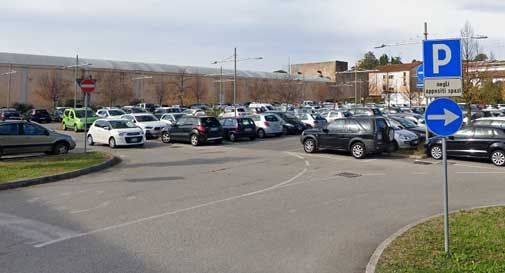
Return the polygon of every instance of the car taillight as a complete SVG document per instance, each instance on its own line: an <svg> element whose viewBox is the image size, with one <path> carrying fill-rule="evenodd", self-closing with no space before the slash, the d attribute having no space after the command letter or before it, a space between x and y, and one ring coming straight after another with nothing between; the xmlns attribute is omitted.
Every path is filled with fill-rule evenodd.
<svg viewBox="0 0 505 273"><path fill-rule="evenodd" d="M201 125L197 127L197 130L202 133L204 133L206 130L207 129L203 126Z"/></svg>
<svg viewBox="0 0 505 273"><path fill-rule="evenodd" d="M266 127L269 127L270 125L271 124L267 121L264 122L264 123Z"/></svg>

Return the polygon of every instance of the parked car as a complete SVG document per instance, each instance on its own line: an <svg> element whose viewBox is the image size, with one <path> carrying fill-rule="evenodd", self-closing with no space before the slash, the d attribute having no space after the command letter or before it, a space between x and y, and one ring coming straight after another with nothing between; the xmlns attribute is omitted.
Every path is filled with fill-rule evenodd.
<svg viewBox="0 0 505 273"><path fill-rule="evenodd" d="M380 110L379 108L358 107L357 107L353 108L352 107L349 111L352 115L353 116L382 116L383 114Z"/></svg>
<svg viewBox="0 0 505 273"><path fill-rule="evenodd" d="M73 129L76 132L85 130L85 124L88 129L97 118L94 112L90 109L79 108L75 109L73 108L69 108L64 111L62 126L63 130ZM87 119L85 118L87 111Z"/></svg>
<svg viewBox="0 0 505 273"><path fill-rule="evenodd" d="M245 108L243 107L237 107L229 106L224 109L224 112L218 116L222 118L229 117L244 117L248 115L248 114Z"/></svg>
<svg viewBox="0 0 505 273"><path fill-rule="evenodd" d="M177 122L181 117L185 116L184 114L180 113L174 113L170 114L163 114L160 119L161 122L164 122L167 126L171 126Z"/></svg>
<svg viewBox="0 0 505 273"><path fill-rule="evenodd" d="M164 114L171 113L180 113L183 111L179 108L173 107L158 107L160 108L156 108L155 112L154 110L154 114L159 120Z"/></svg>
<svg viewBox="0 0 505 273"><path fill-rule="evenodd" d="M390 116L389 118L394 121L400 123L395 126L405 129L414 133L421 139L425 139L426 137L426 128L421 127L416 125L415 123L410 120L402 118L395 116ZM429 136L430 138L433 134L432 133L428 131Z"/></svg>
<svg viewBox="0 0 505 273"><path fill-rule="evenodd" d="M126 119L131 121L137 126L143 130L145 135L146 139L156 139L160 137L163 128L167 126L164 122L159 121L153 114L145 113L140 114L128 114L121 116L121 119Z"/></svg>
<svg viewBox="0 0 505 273"><path fill-rule="evenodd" d="M185 110L181 112L181 113L185 115L198 116L204 116L208 115L202 110L198 109L185 109Z"/></svg>
<svg viewBox="0 0 505 273"><path fill-rule="evenodd" d="M419 138L417 134L408 130L404 127L398 122L392 119L387 119L388 122L390 126L394 129L395 133L395 135L393 143L394 150L403 149L416 148L419 143Z"/></svg>
<svg viewBox="0 0 505 273"><path fill-rule="evenodd" d="M447 147L446 145L447 156L455 157L484 158L490 159L493 164L497 166L505 166L505 129L489 126L469 126L461 129L455 134L447 138ZM433 158L439 160L443 158L442 149L442 138L438 137L430 138L426 146L426 153Z"/></svg>
<svg viewBox="0 0 505 273"><path fill-rule="evenodd" d="M69 108L67 107L56 107L55 111L53 113L53 118L52 116L53 121L58 122L62 122L63 118L64 111Z"/></svg>
<svg viewBox="0 0 505 273"><path fill-rule="evenodd" d="M491 126L505 129L505 117L489 117L485 118L480 118L473 121L472 125L478 125Z"/></svg>
<svg viewBox="0 0 505 273"><path fill-rule="evenodd" d="M156 110L155 109L160 107L160 105L149 103L141 103L136 106L143 109L144 109L151 113L152 113Z"/></svg>
<svg viewBox="0 0 505 273"><path fill-rule="evenodd" d="M282 119L278 116L274 114L268 113L262 113L249 116L255 123L257 136L260 138L264 138L265 136L270 135L281 136L283 133L283 124Z"/></svg>
<svg viewBox="0 0 505 273"><path fill-rule="evenodd" d="M135 125L132 121L124 119L99 119L94 122L87 133L87 141L89 145L94 145L95 143L108 144L110 148L114 148L118 146L143 146L145 142L145 139L143 130Z"/></svg>
<svg viewBox="0 0 505 273"><path fill-rule="evenodd" d="M176 124L171 127L165 127L161 134L161 138L164 143L177 142L189 142L192 146L197 146L203 143L207 143L212 142L218 144L222 143L223 135L223 129L217 118L206 116L183 116L178 120Z"/></svg>
<svg viewBox="0 0 505 273"><path fill-rule="evenodd" d="M49 113L46 109L34 109L27 111L24 116L25 119L30 121L34 121L38 123L49 123L52 121L51 117Z"/></svg>
<svg viewBox="0 0 505 273"><path fill-rule="evenodd" d="M10 155L28 153L64 154L68 153L68 151L75 148L76 144L74 140L71 136L65 135L46 128L36 123L28 121L0 121L0 157L3 155Z"/></svg>
<svg viewBox="0 0 505 273"><path fill-rule="evenodd" d="M121 110L125 111L125 113L129 114L144 113L148 113L148 111L142 108L135 106L125 106L121 108L123 109Z"/></svg>
<svg viewBox="0 0 505 273"><path fill-rule="evenodd" d="M329 111L321 113L321 116L326 119L327 123L331 122L336 119L339 119L351 117L353 115L347 110L338 110L336 111Z"/></svg>
<svg viewBox="0 0 505 273"><path fill-rule="evenodd" d="M304 131L306 128L305 124L293 114L289 112L270 112L277 115L282 118L283 122L283 134L298 134Z"/></svg>
<svg viewBox="0 0 505 273"><path fill-rule="evenodd" d="M248 138L253 141L256 137L256 127L254 122L251 118L243 117L236 118L232 117L226 117L228 118L223 118L219 120L222 126L223 130L223 136L233 142L241 138Z"/></svg>
<svg viewBox="0 0 505 273"><path fill-rule="evenodd" d="M328 122L325 118L318 114L303 113L298 115L298 118L304 123L307 128L324 128Z"/></svg>
<svg viewBox="0 0 505 273"><path fill-rule="evenodd" d="M308 153L312 153L316 152L320 149L327 149L351 152L352 156L358 159L362 159L368 154L374 153L389 152L393 150L393 145L395 133L393 128L391 128L383 117L351 117L353 118L338 119L328 124L325 128L309 129L304 131L301 136L301 141L304 151Z"/></svg>
<svg viewBox="0 0 505 273"><path fill-rule="evenodd" d="M120 118L121 116L126 114L126 112L120 109L114 108L105 108L97 110L96 115L100 118Z"/></svg>
<svg viewBox="0 0 505 273"><path fill-rule="evenodd" d="M0 119L1 121L12 120L21 120L22 118L20 113L14 109L10 108L4 108L0 109Z"/></svg>

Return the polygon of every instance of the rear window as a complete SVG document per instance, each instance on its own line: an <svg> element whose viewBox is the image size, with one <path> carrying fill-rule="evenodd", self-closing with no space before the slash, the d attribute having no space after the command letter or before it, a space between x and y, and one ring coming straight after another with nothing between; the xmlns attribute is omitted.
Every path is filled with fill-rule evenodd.
<svg viewBox="0 0 505 273"><path fill-rule="evenodd" d="M210 117L206 117L208 118L202 118L200 119L201 123L204 126L217 127L221 124L219 122L216 118Z"/></svg>
<svg viewBox="0 0 505 273"><path fill-rule="evenodd" d="M35 113L38 114L48 114L48 111L43 109L41 110L36 110Z"/></svg>
<svg viewBox="0 0 505 273"><path fill-rule="evenodd" d="M278 122L279 120L276 116L272 115L267 115L264 117L266 121L273 122Z"/></svg>

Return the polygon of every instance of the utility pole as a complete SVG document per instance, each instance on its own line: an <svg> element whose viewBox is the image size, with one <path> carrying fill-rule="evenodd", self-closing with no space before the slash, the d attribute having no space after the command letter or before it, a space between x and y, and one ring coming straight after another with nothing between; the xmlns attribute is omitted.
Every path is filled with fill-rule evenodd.
<svg viewBox="0 0 505 273"><path fill-rule="evenodd" d="M428 25L426 21L424 24L424 39L427 40L428 40ZM428 127L429 126L425 126L425 143L428 143L429 137L429 132ZM427 99L426 93L424 94L425 98L425 106L427 107L429 102L428 97ZM424 65L424 59L423 61L423 67ZM426 121L425 120L425 125L426 125Z"/></svg>
<svg viewBox="0 0 505 273"><path fill-rule="evenodd" d="M224 103L224 98L223 81L223 68L221 64L220 69L220 81L219 86L220 84L219 101L222 106Z"/></svg>
<svg viewBox="0 0 505 273"><path fill-rule="evenodd" d="M9 64L9 70L8 74L9 72L8 87L8 96L7 107L10 107L11 103L11 84L12 68L12 64Z"/></svg>
<svg viewBox="0 0 505 273"><path fill-rule="evenodd" d="M76 105L77 96L78 86L77 81L78 73L78 69L79 57L77 53L76 57L76 61L74 71L74 83L75 87L74 96L74 108L75 110L77 103Z"/></svg>
<svg viewBox="0 0 505 273"><path fill-rule="evenodd" d="M236 101L237 83L237 49L235 46L234 51L234 69L233 94L233 105L235 119L237 116Z"/></svg>

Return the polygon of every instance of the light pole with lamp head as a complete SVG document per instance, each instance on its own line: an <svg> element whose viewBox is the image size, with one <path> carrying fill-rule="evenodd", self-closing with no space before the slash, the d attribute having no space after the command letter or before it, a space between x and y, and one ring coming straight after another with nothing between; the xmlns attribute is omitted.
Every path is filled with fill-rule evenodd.
<svg viewBox="0 0 505 273"><path fill-rule="evenodd" d="M93 65L90 63L84 63L80 64L79 61L79 57L80 56L76 55L76 63L72 65L62 67L64 68L62 69L74 68L74 88L75 86L74 93L74 110L77 106L77 102L76 104L77 99L78 83L77 84L78 74L78 68L81 67L85 67Z"/></svg>
<svg viewBox="0 0 505 273"><path fill-rule="evenodd" d="M9 76L8 81L8 98L6 107L9 107L11 102L11 81L12 75L17 73L17 71L13 70L12 69L12 64L9 64L9 71L5 72L1 74L0 73L0 77L3 76Z"/></svg>

